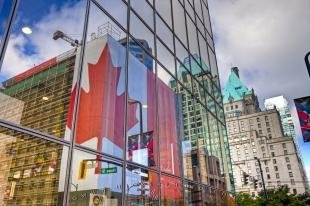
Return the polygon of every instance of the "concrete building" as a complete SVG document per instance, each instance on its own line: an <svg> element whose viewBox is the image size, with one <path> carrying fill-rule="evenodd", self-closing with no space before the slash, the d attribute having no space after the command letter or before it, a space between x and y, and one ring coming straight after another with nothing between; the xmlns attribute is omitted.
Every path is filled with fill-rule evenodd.
<svg viewBox="0 0 310 206"><path fill-rule="evenodd" d="M282 96L276 96L278 97L274 97L266 99L265 98L264 104L266 109L271 109L276 108L280 115L282 125L284 134L286 136L290 136L294 138L296 137L293 120L288 106L288 101Z"/></svg>
<svg viewBox="0 0 310 206"><path fill-rule="evenodd" d="M279 113L275 108L263 111L260 110L256 95L253 89L248 89L241 81L239 75L239 71L236 67L231 70L229 78L223 93L224 97L224 104L229 141L231 153L236 192L247 192L253 195L257 195L259 191L263 190L259 166L257 160L254 159L255 156L261 160L264 179L267 189L275 188L281 185L288 185L291 193L296 193L301 194L308 190L307 180L300 157L299 157L297 148L292 138L284 135L281 124L281 119ZM245 184L243 174L249 174L248 184ZM254 184L254 179L259 181L257 187Z"/></svg>

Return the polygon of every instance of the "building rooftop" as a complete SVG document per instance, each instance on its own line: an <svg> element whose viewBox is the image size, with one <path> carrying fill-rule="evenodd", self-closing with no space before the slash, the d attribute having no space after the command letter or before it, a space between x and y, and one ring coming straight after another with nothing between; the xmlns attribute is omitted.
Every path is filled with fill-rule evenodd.
<svg viewBox="0 0 310 206"><path fill-rule="evenodd" d="M224 90L223 91L223 103L225 104L230 102L231 101L236 101L241 100L243 99L245 95L254 93L253 92L252 89L248 89L242 82L239 77L239 71L237 67L233 67L230 74Z"/></svg>

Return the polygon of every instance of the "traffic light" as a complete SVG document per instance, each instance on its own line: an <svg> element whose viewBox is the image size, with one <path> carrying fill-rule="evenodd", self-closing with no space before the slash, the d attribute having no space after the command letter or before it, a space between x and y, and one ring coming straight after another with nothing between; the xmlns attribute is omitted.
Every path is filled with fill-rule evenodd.
<svg viewBox="0 0 310 206"><path fill-rule="evenodd" d="M87 171L87 161L81 161L79 166L78 179L79 180L81 180L86 179Z"/></svg>
<svg viewBox="0 0 310 206"><path fill-rule="evenodd" d="M249 178L248 180L249 175L247 173L243 172L243 177L244 183L246 186L249 182Z"/></svg>
<svg viewBox="0 0 310 206"><path fill-rule="evenodd" d="M258 180L254 178L253 182L255 190L256 189L258 188Z"/></svg>

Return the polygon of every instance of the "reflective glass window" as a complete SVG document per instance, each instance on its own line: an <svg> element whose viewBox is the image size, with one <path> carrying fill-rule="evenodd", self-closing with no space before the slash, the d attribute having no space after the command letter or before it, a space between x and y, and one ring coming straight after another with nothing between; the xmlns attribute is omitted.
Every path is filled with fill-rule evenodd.
<svg viewBox="0 0 310 206"><path fill-rule="evenodd" d="M1 159L0 176L1 205L62 205L67 163L68 147L49 141L45 140L23 133L0 127L0 155Z"/></svg>
<svg viewBox="0 0 310 206"><path fill-rule="evenodd" d="M0 73L1 88L0 91L0 118L59 137L70 136L66 131L66 127L72 127L67 122L73 77L79 67L79 61L77 52L81 47L86 5L86 1L40 1L26 0L20 2L16 12L16 17L12 24L12 28L2 66Z"/></svg>
<svg viewBox="0 0 310 206"><path fill-rule="evenodd" d="M135 38L137 42L139 42L141 46L145 48L150 54L154 54L154 35L140 19L132 12L130 14L131 21L130 22L130 31L131 35Z"/></svg>
<svg viewBox="0 0 310 206"><path fill-rule="evenodd" d="M125 102L125 67L126 49L123 45L124 41L115 36L113 36L108 33L104 33L103 35L99 35L91 41L87 42L84 52L83 63L79 96L79 105L77 113L76 132L75 142L79 144L99 151L105 153L119 157L123 157L124 135ZM100 25L101 21L98 21L98 15L104 24L107 17L93 4L90 9L94 16L90 16L89 25ZM76 83L72 90L72 101L71 107L74 103L74 98L77 90Z"/></svg>
<svg viewBox="0 0 310 206"><path fill-rule="evenodd" d="M112 0L114 1L106 0L98 0L97 2L116 20L123 28L127 29L127 5L121 0ZM103 22L103 18L99 21ZM93 14L91 13L90 13L91 15ZM96 13L98 13L97 11Z"/></svg>
<svg viewBox="0 0 310 206"><path fill-rule="evenodd" d="M151 6L145 1L147 0L131 0L131 6L138 14L147 24L151 29L154 29L154 25L153 10Z"/></svg>
<svg viewBox="0 0 310 206"><path fill-rule="evenodd" d="M191 18L187 18L187 27L189 32L188 33L189 45L190 53L193 55L199 55L199 49L198 45L197 32L196 27L193 22L193 21L189 19Z"/></svg>
<svg viewBox="0 0 310 206"><path fill-rule="evenodd" d="M127 153L127 159L131 161L145 166L154 167L158 167L158 137L156 119L156 105L157 101L156 94L156 81L155 68L153 68L153 63L154 60L148 56L145 60L138 59L136 56L130 54L128 61L128 91L127 114L127 146L128 144ZM140 47L143 56L143 49ZM152 66L149 68L148 64Z"/></svg>
<svg viewBox="0 0 310 206"><path fill-rule="evenodd" d="M169 50L161 41L157 39L157 58L160 63L172 74L175 75L175 60L173 55Z"/></svg>
<svg viewBox="0 0 310 206"><path fill-rule="evenodd" d="M0 4L0 43L1 43L3 35L4 35L5 30L7 26L9 15L12 7L14 3L14 1L1 1Z"/></svg>
<svg viewBox="0 0 310 206"><path fill-rule="evenodd" d="M179 179L174 178L169 176L161 175L160 183L161 185L161 205L172 205L179 206L184 205L183 194L182 185L182 181Z"/></svg>
<svg viewBox="0 0 310 206"><path fill-rule="evenodd" d="M172 1L173 5L173 10L174 26L174 30L175 34L179 37L183 44L187 47L187 43L186 26L184 9L182 6L179 2L180 1Z"/></svg>
<svg viewBox="0 0 310 206"><path fill-rule="evenodd" d="M118 206L122 205L122 177L123 171L122 164L103 157L99 155L89 154L91 153L83 152L78 150L74 150L72 166L71 189L69 196L70 201L69 205L113 205Z"/></svg>
<svg viewBox="0 0 310 206"><path fill-rule="evenodd" d="M171 1L169 0L163 0L165 1L159 0L155 0L155 4L156 10L164 20L169 26L171 29L172 27L172 23L171 6Z"/></svg>
<svg viewBox="0 0 310 206"><path fill-rule="evenodd" d="M160 198L159 189L159 175L156 173L152 171L134 166L130 165L128 165L126 171L126 195L127 205L159 205L159 196Z"/></svg>
<svg viewBox="0 0 310 206"><path fill-rule="evenodd" d="M169 28L162 20L157 14L156 16L156 32L160 39L168 46L171 51L174 51L173 44L173 36L172 32Z"/></svg>

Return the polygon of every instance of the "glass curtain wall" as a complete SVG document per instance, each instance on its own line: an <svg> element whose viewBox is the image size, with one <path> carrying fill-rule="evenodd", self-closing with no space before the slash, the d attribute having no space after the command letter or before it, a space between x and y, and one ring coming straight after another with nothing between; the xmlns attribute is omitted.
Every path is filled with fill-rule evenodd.
<svg viewBox="0 0 310 206"><path fill-rule="evenodd" d="M1 55L0 82L0 155L2 163L0 169L0 205L194 205L228 205L232 200L233 185L229 150L215 54L207 1L203 0L53 0L49 1L17 0L10 3L0 3L0 26Z"/></svg>

